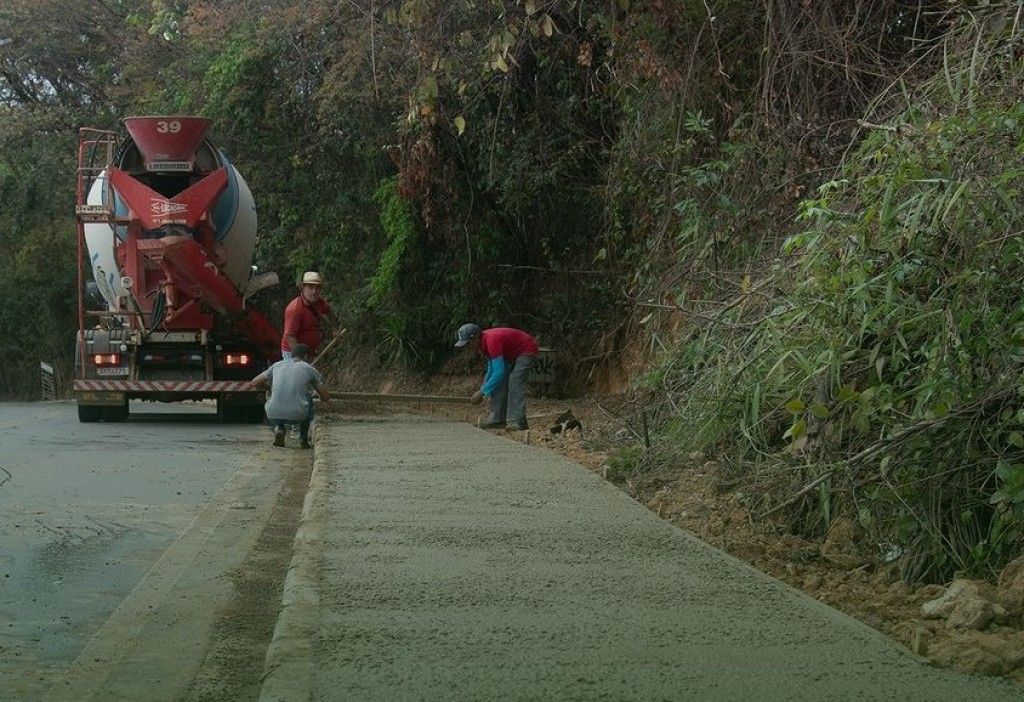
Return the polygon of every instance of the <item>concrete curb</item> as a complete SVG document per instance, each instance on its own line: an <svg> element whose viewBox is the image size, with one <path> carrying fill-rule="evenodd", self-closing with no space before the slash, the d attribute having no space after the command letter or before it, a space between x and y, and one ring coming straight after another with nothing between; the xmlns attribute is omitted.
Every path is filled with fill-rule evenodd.
<svg viewBox="0 0 1024 702"><path fill-rule="evenodd" d="M319 620L321 579L328 485L328 473L333 446L322 423L315 435L313 467L293 548L294 553L284 583L282 606L265 659L259 702L278 702L313 699L313 678L314 668L313 643Z"/></svg>

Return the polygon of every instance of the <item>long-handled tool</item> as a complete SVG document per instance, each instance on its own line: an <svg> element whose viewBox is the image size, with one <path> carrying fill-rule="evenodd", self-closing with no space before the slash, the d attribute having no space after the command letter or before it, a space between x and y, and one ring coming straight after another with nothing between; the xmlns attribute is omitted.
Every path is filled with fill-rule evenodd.
<svg viewBox="0 0 1024 702"><path fill-rule="evenodd" d="M422 395L349 392L330 392L332 399L362 401L401 402L415 402L461 404L469 404L473 402L469 397L457 396ZM341 329L321 351L311 364L314 365L330 351L333 347L346 333L347 329Z"/></svg>
<svg viewBox="0 0 1024 702"><path fill-rule="evenodd" d="M315 366L318 361L342 338L347 331L346 327L337 332L331 340L312 361L311 364Z"/></svg>
<svg viewBox="0 0 1024 702"><path fill-rule="evenodd" d="M469 397L455 396L421 395L395 394L383 394L352 392L331 392L331 399L365 401L421 402L434 403L463 404L469 404L473 402Z"/></svg>

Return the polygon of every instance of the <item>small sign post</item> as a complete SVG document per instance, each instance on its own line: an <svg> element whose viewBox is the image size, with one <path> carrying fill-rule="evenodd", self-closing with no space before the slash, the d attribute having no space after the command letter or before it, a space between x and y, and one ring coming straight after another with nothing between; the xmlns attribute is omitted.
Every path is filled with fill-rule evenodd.
<svg viewBox="0 0 1024 702"><path fill-rule="evenodd" d="M539 352L538 359L531 372L529 378L530 383L548 388L556 381L556 352L550 348L546 347L540 347Z"/></svg>
<svg viewBox="0 0 1024 702"><path fill-rule="evenodd" d="M44 362L40 362L40 369L42 396L43 401L51 401L56 399L56 382L54 369L51 365Z"/></svg>

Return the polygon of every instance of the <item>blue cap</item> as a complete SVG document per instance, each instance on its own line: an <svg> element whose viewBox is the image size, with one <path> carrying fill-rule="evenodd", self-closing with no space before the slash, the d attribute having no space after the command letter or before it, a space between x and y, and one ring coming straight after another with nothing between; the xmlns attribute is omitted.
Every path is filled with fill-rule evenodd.
<svg viewBox="0 0 1024 702"><path fill-rule="evenodd" d="M463 347L473 339L479 336L481 332L480 326L474 323L467 323L458 328L456 347Z"/></svg>

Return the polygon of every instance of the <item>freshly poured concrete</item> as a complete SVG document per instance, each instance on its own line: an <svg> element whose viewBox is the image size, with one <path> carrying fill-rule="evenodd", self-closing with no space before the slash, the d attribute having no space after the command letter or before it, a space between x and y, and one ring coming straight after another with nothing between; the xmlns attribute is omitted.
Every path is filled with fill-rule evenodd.
<svg viewBox="0 0 1024 702"><path fill-rule="evenodd" d="M219 424L211 405L133 403L131 419L123 423L79 424L74 403L0 403L0 701L65 700L181 700L207 650L209 633L235 593L235 580L229 577L246 557L272 509L294 461L308 461L308 452L272 448L266 427Z"/></svg>
<svg viewBox="0 0 1024 702"><path fill-rule="evenodd" d="M313 479L297 553L261 699L471 699L1021 699L1020 690L1001 680L975 679L929 667L886 637L717 551L664 522L585 469L558 456L458 423L405 418L338 422L321 427Z"/></svg>

